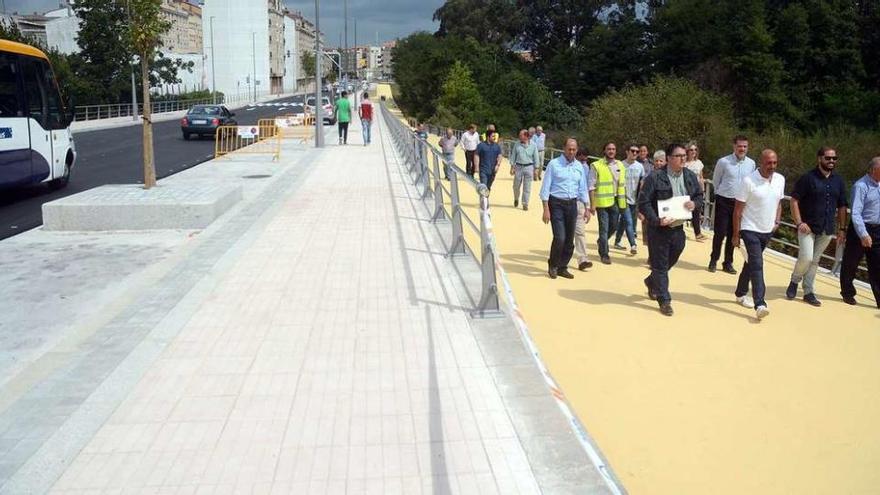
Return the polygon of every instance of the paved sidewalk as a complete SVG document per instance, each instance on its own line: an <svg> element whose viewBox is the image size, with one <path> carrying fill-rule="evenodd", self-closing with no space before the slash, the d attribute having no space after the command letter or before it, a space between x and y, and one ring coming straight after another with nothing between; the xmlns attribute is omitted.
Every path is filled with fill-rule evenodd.
<svg viewBox="0 0 880 495"><path fill-rule="evenodd" d="M177 291L185 290L117 366L96 374L95 391L25 463L0 484L0 493L286 493L474 493L605 493L598 476L576 485L539 485L535 478L551 479L552 465L539 464L526 453L524 431L540 431L541 424L558 424L558 415L511 416L500 376L534 373L523 360L508 368L498 355L525 356L521 347L486 348L466 315L472 303L460 300L455 273L408 181L395 162L388 134L374 127L374 144L362 148L358 123L350 131L349 144L301 154L296 173L289 171L253 201L266 203L263 210L246 206L189 252L186 260L204 271L158 280L151 290L158 302L143 298L155 312ZM561 466L574 460L578 473L588 462L583 452L570 456L560 442L552 444ZM552 405L547 390L538 386L530 393ZM182 282L204 272L191 287ZM108 364L98 357L92 368Z"/></svg>

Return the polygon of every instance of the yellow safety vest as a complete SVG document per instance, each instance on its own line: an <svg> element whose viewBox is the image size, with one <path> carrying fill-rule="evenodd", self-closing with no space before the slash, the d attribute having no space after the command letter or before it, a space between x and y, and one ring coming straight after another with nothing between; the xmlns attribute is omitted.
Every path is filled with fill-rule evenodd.
<svg viewBox="0 0 880 495"><path fill-rule="evenodd" d="M597 172L597 180L595 192L595 208L604 208L611 207L614 203L616 197L618 208L627 208L625 185L626 177L625 178L626 170L618 161L619 176L617 190L615 194L613 175L608 165L607 161L603 158L593 164Z"/></svg>

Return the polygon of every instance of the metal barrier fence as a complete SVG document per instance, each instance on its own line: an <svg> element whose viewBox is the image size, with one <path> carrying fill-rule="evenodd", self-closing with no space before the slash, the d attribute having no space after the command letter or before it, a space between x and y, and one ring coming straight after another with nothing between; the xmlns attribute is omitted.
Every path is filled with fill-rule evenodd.
<svg viewBox="0 0 880 495"><path fill-rule="evenodd" d="M711 179L705 179L705 200L701 217L701 228L713 232L715 210L714 195L714 185ZM799 245L795 242L790 241L783 233L788 233L792 238L797 239L797 226L789 222L782 220L780 227L773 235L771 241L790 250L799 251ZM837 245L830 244L828 249L821 257L834 277L839 277L844 248L843 244ZM563 150L555 148L545 148L545 156L544 165L563 154ZM503 139L500 142L503 154L506 158L516 141ZM426 124L426 130L430 133L441 137L445 132L445 128ZM783 200L786 204L783 211L790 211L790 196L785 196ZM864 259L857 269L867 275L867 267ZM454 134L459 140L464 131L460 130L454 130ZM408 122L413 129L416 125L416 121L408 118ZM589 160L597 160L601 157L590 156ZM834 255L827 254L832 250L831 245L834 245Z"/></svg>
<svg viewBox="0 0 880 495"><path fill-rule="evenodd" d="M296 115L283 115L272 119L258 119L258 125L263 126L270 126L274 125L278 130L282 139L289 139L306 142L314 137L314 129L315 117L311 115L307 115L304 119Z"/></svg>
<svg viewBox="0 0 880 495"><path fill-rule="evenodd" d="M241 154L267 154L272 156L273 161L278 160L280 156L281 144L281 134L274 122L270 125L236 126L222 126L217 128L215 135L215 159L232 153Z"/></svg>
<svg viewBox="0 0 880 495"><path fill-rule="evenodd" d="M221 104L225 105L253 101L253 94L224 95L216 101L212 98L164 101L151 101L151 113L162 113L188 110L196 105L207 104ZM74 116L74 121L83 121L122 117L132 117L132 103L122 103L120 104L85 105L75 107ZM137 108L138 115L143 115L144 103L138 103ZM272 96L267 92L259 92L257 98Z"/></svg>
<svg viewBox="0 0 880 495"><path fill-rule="evenodd" d="M382 102L382 112L398 152L402 155L414 184L421 192L423 199L433 195L434 210L432 216L432 222L450 221L452 226L447 255L451 257L466 256L469 250L481 267L481 285L480 298L475 309L470 313L474 317L481 318L502 316L499 300L496 266L498 260L489 210L488 189L453 163L445 164L440 151L419 137L391 114ZM479 226L472 220L462 206L461 189L462 184L468 188L473 188L479 199ZM480 238L479 255L467 242L464 229L465 225ZM441 170L445 165L449 177L447 189Z"/></svg>

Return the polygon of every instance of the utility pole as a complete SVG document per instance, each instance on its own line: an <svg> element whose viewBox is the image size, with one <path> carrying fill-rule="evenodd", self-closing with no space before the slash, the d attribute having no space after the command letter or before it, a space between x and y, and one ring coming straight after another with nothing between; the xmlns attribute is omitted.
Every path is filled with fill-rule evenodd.
<svg viewBox="0 0 880 495"><path fill-rule="evenodd" d="M357 32L357 18L354 18L353 22L354 24L354 41L353 45L354 57L354 70L355 78L358 78L358 55Z"/></svg>
<svg viewBox="0 0 880 495"><path fill-rule="evenodd" d="M346 61L345 65L345 69L346 75L348 70L348 62L349 58L348 47L348 0L344 0L344 53Z"/></svg>
<svg viewBox="0 0 880 495"><path fill-rule="evenodd" d="M210 26L211 48L211 61L212 83L212 101L215 105L217 103L216 98L216 79L214 48L214 38L213 23L215 16L210 16Z"/></svg>
<svg viewBox="0 0 880 495"><path fill-rule="evenodd" d="M252 32L252 49L253 71L253 86L254 90L253 95L255 105L257 100L257 87L256 70L255 47L255 32Z"/></svg>
<svg viewBox="0 0 880 495"><path fill-rule="evenodd" d="M135 73L135 69L133 64L131 64L131 83L132 105L132 120L137 122L138 118L138 110L137 101ZM131 4L130 0L127 3L128 10L128 14L129 26L131 26L132 19L131 14ZM5 14L5 0L3 2L3 10Z"/></svg>
<svg viewBox="0 0 880 495"><path fill-rule="evenodd" d="M321 68L323 64L323 58L320 43L319 12L319 0L315 0L315 148L324 148L324 142L322 96L322 81Z"/></svg>

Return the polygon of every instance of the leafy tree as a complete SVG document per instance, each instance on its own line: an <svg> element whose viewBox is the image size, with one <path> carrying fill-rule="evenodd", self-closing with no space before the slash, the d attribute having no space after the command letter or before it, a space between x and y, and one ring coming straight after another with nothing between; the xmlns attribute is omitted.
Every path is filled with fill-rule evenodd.
<svg viewBox="0 0 880 495"><path fill-rule="evenodd" d="M498 44L508 44L516 39L524 19L522 11L513 0L448 0L434 12L433 20L439 22L440 26L437 32L437 36L455 36L463 38L471 37L481 43Z"/></svg>
<svg viewBox="0 0 880 495"><path fill-rule="evenodd" d="M316 74L315 55L314 53L307 51L301 53L300 61L303 71L306 76L310 78L314 78Z"/></svg>
<svg viewBox="0 0 880 495"><path fill-rule="evenodd" d="M487 106L472 77L471 72L461 61L456 61L452 66L442 85L440 96L437 102L437 112L434 120L444 126L451 126L461 129L472 123L483 122L487 115Z"/></svg>
<svg viewBox="0 0 880 495"><path fill-rule="evenodd" d="M131 46L140 58L141 72L141 78L144 108L143 113L143 144L144 186L146 190L156 185L150 100L150 65L153 61L160 43L160 36L170 28L170 23L161 18L161 0L129 0L131 11L131 24L130 28Z"/></svg>

